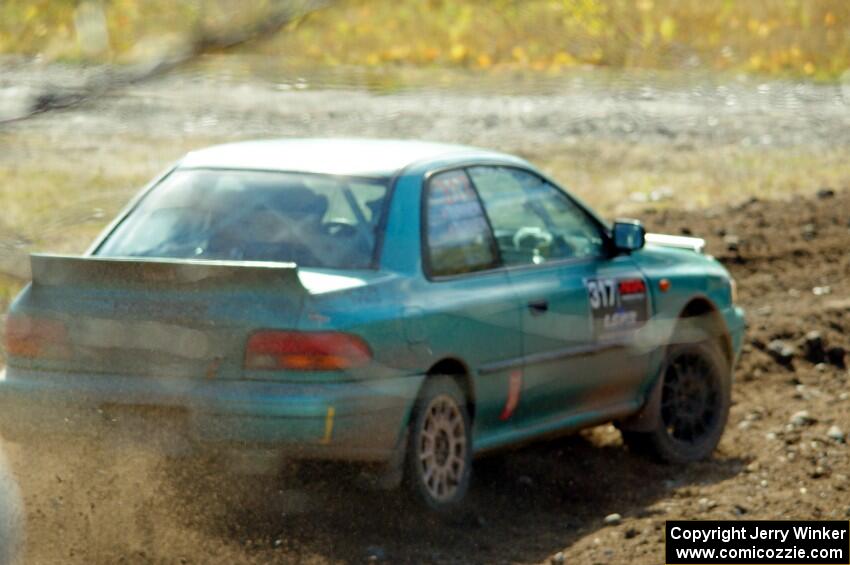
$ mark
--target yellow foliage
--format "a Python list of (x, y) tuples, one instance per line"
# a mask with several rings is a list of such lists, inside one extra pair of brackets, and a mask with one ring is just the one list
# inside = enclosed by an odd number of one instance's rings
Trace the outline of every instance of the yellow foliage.
[(366, 64), (370, 66), (378, 66), (381, 62), (381, 58), (379, 54), (373, 52), (366, 55)]
[(439, 58), (440, 54), (440, 49), (436, 47), (432, 46), (427, 46), (420, 50), (420, 57), (422, 61), (429, 62), (433, 62)]
[(24, 21), (28, 23), (34, 20), (39, 14), (38, 5), (29, 5), (26, 9), (24, 16)]
[(490, 68), (493, 64), (492, 59), (488, 54), (484, 53), (477, 56), (476, 61), (478, 67), (484, 69)]
[(674, 38), (676, 31), (676, 24), (674, 19), (669, 16), (665, 16), (662, 20), (659, 27), (659, 31), (663, 39), (668, 42)]
[(653, 10), (654, 5), (652, 0), (637, 0), (637, 7), (639, 11), (644, 12), (649, 12)]
[(386, 54), (385, 59), (392, 61), (402, 61), (408, 59), (411, 53), (411, 48), (406, 45), (397, 45), (391, 47)]
[(553, 64), (560, 66), (570, 66), (576, 64), (575, 58), (569, 53), (561, 51), (556, 54), (553, 59)]
[(455, 44), (451, 46), (450, 54), (451, 60), (456, 63), (461, 62), (467, 58), (468, 50), (466, 46), (462, 44)]
[[(273, 40), (248, 47), (248, 51), (286, 58), (287, 62), (306, 65), (327, 64), (378, 66), (383, 64), (491, 69), (512, 68), (549, 72), (584, 64), (620, 67), (682, 68), (681, 53), (692, 53), (709, 68), (751, 71), (837, 79), (850, 68), (850, 0), (341, 0), (305, 19)], [(136, 46), (163, 36), (192, 33), (201, 25), (236, 25), (269, 6), (269, 0), (98, 0), (107, 18), (110, 57), (131, 54)], [(0, 0), (0, 53), (12, 52), (78, 59), (87, 57), (78, 47), (73, 16), (79, 0)]]

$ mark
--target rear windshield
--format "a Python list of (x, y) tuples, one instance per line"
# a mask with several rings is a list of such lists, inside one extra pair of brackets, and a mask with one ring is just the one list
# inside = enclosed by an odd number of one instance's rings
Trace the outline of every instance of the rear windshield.
[(366, 269), (372, 266), (380, 220), (383, 213), (388, 181), (323, 175), (246, 171), (176, 170), (146, 195), (97, 250), (96, 255), (119, 257), (146, 257), (296, 262), (299, 266), (339, 269)]

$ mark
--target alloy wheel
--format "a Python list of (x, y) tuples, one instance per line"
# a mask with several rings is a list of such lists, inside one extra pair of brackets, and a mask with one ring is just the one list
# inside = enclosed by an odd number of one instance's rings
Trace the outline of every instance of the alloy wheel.
[(438, 501), (449, 501), (455, 494), (461, 483), (467, 462), (466, 452), (467, 444), (466, 429), (461, 409), (452, 397), (446, 395), (438, 395), (427, 405), (420, 432), (417, 451), (422, 483), (432, 498)]
[(668, 367), (665, 374), (662, 395), (661, 414), (663, 423), (670, 437), (678, 441), (695, 445), (712, 432), (721, 410), (721, 397), (719, 385), (710, 363), (699, 354), (687, 353), (678, 357)]

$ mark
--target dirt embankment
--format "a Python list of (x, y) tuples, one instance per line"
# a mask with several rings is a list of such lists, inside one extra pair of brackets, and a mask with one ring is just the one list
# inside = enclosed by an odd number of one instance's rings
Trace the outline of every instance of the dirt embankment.
[[(6, 446), (20, 480), (27, 507), (28, 563), (356, 563), (365, 561), (459, 563), (548, 562), (561, 551), (568, 563), (659, 563), (663, 550), (663, 524), (666, 519), (780, 519), (801, 518), (846, 519), (850, 514), (850, 448), (841, 437), (850, 431), (850, 381), (839, 350), (850, 347), (850, 286), (845, 278), (850, 271), (850, 193), (840, 192), (784, 201), (750, 201), (742, 205), (689, 212), (671, 211), (646, 212), (645, 219), (651, 230), (706, 235), (710, 251), (727, 265), (738, 281), (741, 302), (749, 311), (750, 329), (738, 371), (729, 426), (715, 459), (683, 469), (649, 463), (628, 453), (610, 426), (478, 462), (468, 512), (454, 524), (438, 523), (403, 506), (396, 495), (360, 489), (353, 478), (338, 468), (307, 467), (269, 478), (234, 475), (221, 463), (205, 462), (176, 466), (154, 455), (100, 446)], [(623, 517), (617, 525), (605, 524), (604, 517), (615, 512)]]

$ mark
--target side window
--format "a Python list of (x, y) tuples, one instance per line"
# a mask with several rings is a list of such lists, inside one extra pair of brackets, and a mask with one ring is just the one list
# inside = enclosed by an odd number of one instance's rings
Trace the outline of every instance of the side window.
[(443, 276), (471, 272), (495, 267), (498, 262), (495, 245), (484, 211), (466, 173), (460, 170), (455, 170), (435, 175), (428, 181), (425, 211), (427, 220), (426, 242), (430, 271), (433, 276)]
[(604, 254), (604, 241), (599, 227), (586, 212), (559, 189), (532, 173), (507, 167), (482, 167), (469, 168), (470, 176), (483, 202), (495, 235), (503, 262), (507, 265), (541, 264), (553, 260), (599, 256)]

